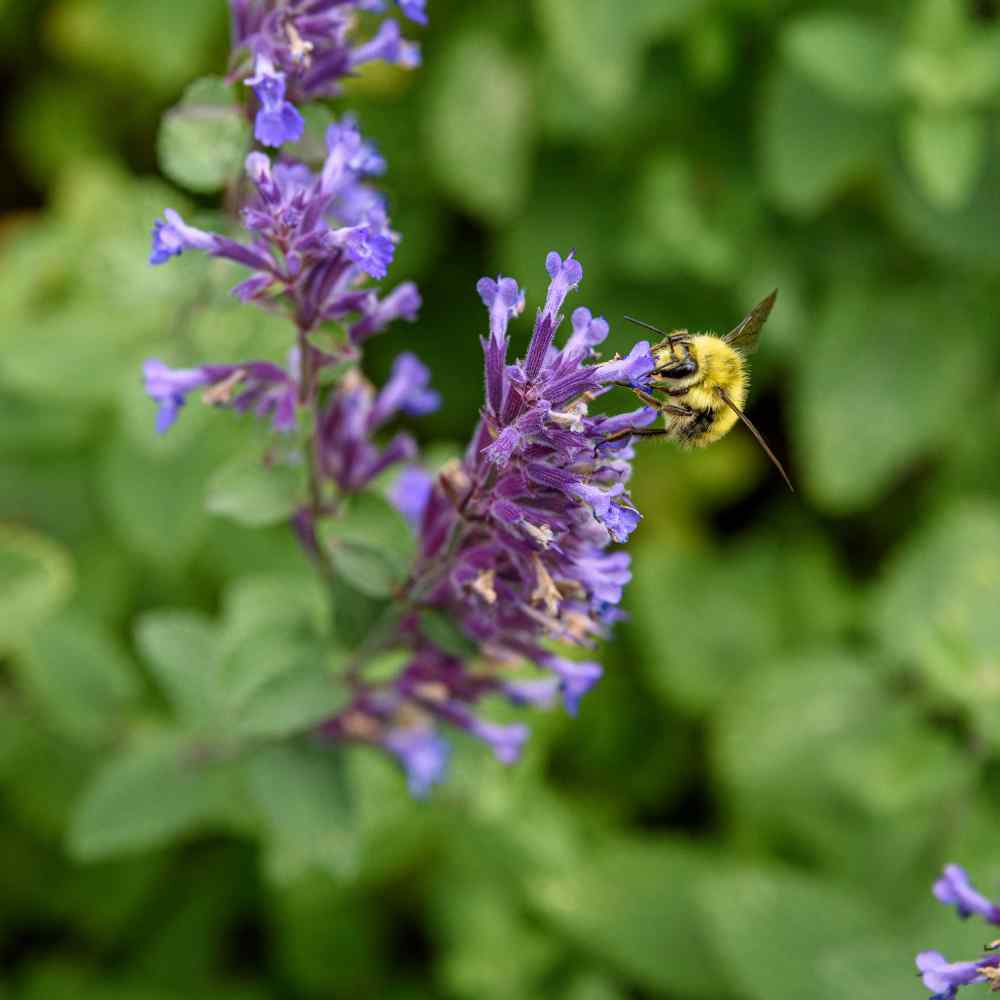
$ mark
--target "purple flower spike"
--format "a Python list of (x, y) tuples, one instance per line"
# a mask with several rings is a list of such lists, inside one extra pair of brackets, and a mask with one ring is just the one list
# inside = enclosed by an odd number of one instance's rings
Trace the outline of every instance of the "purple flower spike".
[(443, 781), (446, 775), (451, 748), (432, 728), (393, 729), (383, 738), (383, 745), (401, 762), (407, 777), (408, 790), (416, 798), (425, 798), (433, 785)]
[(255, 136), (262, 144), (273, 147), (279, 147), (286, 143), (299, 141), (304, 129), (304, 120), (293, 104), (285, 99), (286, 87), (286, 78), (284, 73), (276, 69), (273, 62), (265, 56), (258, 55), (255, 65), (255, 74), (244, 82), (252, 87), (261, 105), (255, 119)]
[[(476, 286), (488, 314), (488, 332), (482, 338), (486, 379), (486, 405), (463, 458), (447, 464), (434, 478), (415, 468), (405, 469), (389, 493), (417, 534), (419, 555), (410, 579), (423, 612), (410, 616), (402, 627), (410, 658), (397, 678), (364, 691), (324, 731), (350, 739), (378, 742), (370, 733), (399, 728), (399, 720), (419, 718), (430, 724), (460, 728), (488, 744), (497, 759), (508, 765), (518, 758), (529, 733), (525, 725), (486, 722), (477, 710), (484, 697), (502, 696), (515, 705), (548, 708), (560, 702), (571, 715), (603, 673), (597, 662), (555, 652), (558, 647), (590, 648), (621, 615), (618, 606), (630, 575), (628, 554), (607, 549), (630, 535), (641, 519), (626, 490), (634, 452), (626, 435), (612, 452), (602, 447), (607, 436), (656, 419), (656, 411), (646, 407), (613, 418), (589, 410), (609, 381), (641, 376), (649, 360), (649, 344), (636, 345), (627, 358), (593, 365), (593, 347), (608, 335), (608, 323), (582, 308), (572, 314), (573, 330), (561, 350), (554, 340), (563, 301), (583, 275), (579, 262), (553, 254), (547, 259), (551, 281), (525, 360), (508, 364), (508, 323), (524, 309), (524, 295), (515, 279), (482, 278)], [(366, 435), (400, 407), (419, 413), (430, 406), (423, 366), (410, 355), (402, 355), (382, 393), (343, 380), (322, 423), (323, 459), (340, 488), (350, 492), (367, 482), (375, 452)], [(507, 670), (528, 661), (542, 672), (539, 676), (511, 677)], [(446, 639), (432, 621), (447, 617), (459, 634)], [(475, 649), (482, 655), (476, 670), (468, 662)]]
[(975, 961), (949, 963), (945, 957), (937, 951), (930, 950), (919, 953), (915, 961), (924, 985), (933, 993), (931, 1000), (953, 1000), (957, 993), (959, 987), (976, 983), (986, 982), (988, 977), (982, 973), (982, 969), (995, 969), (1000, 963), (1000, 955), (988, 957)]
[(1000, 924), (1000, 907), (991, 902), (974, 888), (966, 871), (960, 865), (950, 864), (945, 867), (942, 875), (934, 884), (933, 891), (936, 898), (943, 903), (955, 906), (959, 916), (964, 919), (974, 913), (993, 924)]

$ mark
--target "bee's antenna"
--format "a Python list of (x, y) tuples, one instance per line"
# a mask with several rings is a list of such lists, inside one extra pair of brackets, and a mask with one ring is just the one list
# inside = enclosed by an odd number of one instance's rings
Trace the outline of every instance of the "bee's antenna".
[(717, 387), (717, 391), (725, 403), (731, 408), (750, 431), (778, 470), (791, 491), (795, 492), (794, 488), (782, 465), (770, 448), (763, 437), (743, 411), (735, 405), (728, 395), (721, 387)]
[(662, 330), (650, 324), (627, 315), (624, 315), (625, 320), (641, 327), (659, 335), (666, 341), (671, 344), (684, 340), (687, 337), (668, 334)]

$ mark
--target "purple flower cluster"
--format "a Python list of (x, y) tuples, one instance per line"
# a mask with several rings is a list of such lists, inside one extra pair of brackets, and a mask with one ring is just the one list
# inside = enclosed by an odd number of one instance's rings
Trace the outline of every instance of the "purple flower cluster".
[[(397, 21), (385, 19), (372, 37), (362, 42), (355, 37), (360, 12), (382, 12), (386, 7), (384, 0), (230, 0), (235, 65), (229, 79), (242, 79), (253, 89), (258, 105), (255, 121), (255, 137), (264, 145), (276, 147), (300, 139), (305, 125), (295, 103), (338, 94), (341, 81), (364, 63), (380, 60), (410, 68), (420, 65), (420, 47), (404, 39)], [(426, 0), (398, 0), (398, 6), (410, 20), (426, 25)]]
[(362, 137), (353, 121), (349, 117), (327, 129), (327, 156), (319, 173), (297, 162), (272, 163), (264, 153), (254, 152), (247, 157), (246, 170), (255, 192), (242, 211), (242, 221), (251, 238), (244, 243), (187, 225), (177, 212), (168, 209), (154, 225), (150, 262), (156, 266), (188, 250), (199, 250), (240, 263), (254, 272), (232, 291), (241, 300), (271, 307), (283, 300), (290, 305), (299, 329), (310, 330), (324, 320), (344, 321), (352, 315), (351, 338), (356, 343), (380, 331), (395, 318), (413, 319), (421, 302), (413, 284), (405, 284), (381, 301), (373, 290), (358, 287), (364, 276), (385, 277), (398, 238), (389, 227), (382, 197), (362, 182), (363, 176), (384, 170), (384, 162)]
[[(523, 724), (501, 725), (485, 721), (473, 709), (487, 695), (499, 695), (516, 705), (551, 706), (558, 698), (571, 715), (602, 673), (598, 662), (564, 656), (555, 645), (589, 648), (621, 614), (618, 607), (629, 573), (629, 556), (608, 546), (625, 541), (641, 519), (627, 492), (633, 455), (630, 438), (604, 443), (615, 430), (652, 423), (656, 412), (648, 408), (617, 416), (590, 413), (590, 404), (615, 384), (639, 385), (655, 365), (647, 342), (638, 343), (628, 356), (594, 364), (595, 348), (608, 336), (608, 324), (582, 307), (572, 313), (570, 334), (561, 348), (554, 346), (564, 300), (583, 278), (580, 262), (551, 253), (545, 262), (551, 281), (524, 360), (508, 364), (508, 321), (523, 310), (524, 294), (512, 278), (483, 279), (477, 288), (489, 314), (489, 334), (484, 340), (486, 402), (466, 456), (433, 478), (414, 466), (399, 477), (392, 497), (416, 529), (421, 547), (409, 594), (413, 607), (442, 612), (481, 653), (477, 666), (439, 645), (422, 628), (419, 613), (404, 619), (400, 636), (412, 649), (412, 658), (393, 683), (360, 689), (352, 705), (325, 728), (329, 735), (379, 744), (401, 760), (414, 793), (421, 794), (443, 776), (448, 753), (437, 728), (441, 723), (464, 730), (488, 744), (502, 763), (515, 761), (529, 732)], [(527, 676), (517, 668), (527, 662), (538, 668)]]
[[(950, 963), (940, 952), (929, 950), (917, 954), (916, 963), (924, 984), (933, 994), (931, 1000), (953, 1000), (961, 986), (989, 982), (992, 991), (1000, 991), (1000, 953), (986, 956), (976, 960)], [(936, 898), (947, 905), (954, 905), (958, 915), (964, 919), (974, 914), (994, 925), (1000, 926), (1000, 905), (993, 903), (975, 889), (966, 871), (958, 864), (948, 864), (932, 889)], [(991, 950), (1000, 946), (1000, 941), (996, 941), (987, 946)]]
[(300, 392), (301, 352), (307, 352), (310, 371), (358, 357), (358, 346), (399, 318), (414, 321), (422, 301), (415, 285), (407, 281), (383, 296), (363, 284), (368, 277), (385, 277), (398, 236), (390, 230), (381, 196), (362, 181), (365, 176), (383, 171), (385, 164), (349, 117), (327, 129), (327, 157), (317, 173), (296, 162), (273, 162), (261, 152), (250, 153), (245, 166), (254, 191), (241, 210), (242, 221), (249, 238), (242, 242), (189, 225), (170, 208), (154, 225), (150, 263), (158, 265), (188, 250), (198, 250), (248, 266), (254, 273), (232, 290), (239, 299), (268, 309), (287, 308), (302, 336), (329, 320), (346, 325), (348, 340), (339, 356), (327, 355), (303, 342), (288, 371), (266, 361), (171, 371), (158, 360), (146, 363), (147, 390), (160, 406), (157, 427), (162, 433), (173, 422), (189, 391), (209, 386), (208, 400), (271, 415), (274, 428), (285, 432), (296, 424), (296, 401), (311, 402), (311, 386)]
[[(327, 130), (325, 160), (313, 165), (255, 151), (246, 158), (247, 193), (240, 204), (241, 239), (194, 227), (169, 208), (154, 226), (150, 262), (157, 266), (190, 249), (236, 262), (252, 272), (232, 291), (241, 301), (288, 314), (296, 330), (286, 366), (263, 360), (175, 369), (153, 358), (143, 368), (147, 392), (157, 404), (157, 431), (168, 430), (193, 391), (207, 403), (266, 418), (276, 432), (290, 433), (310, 487), (292, 522), (305, 549), (331, 581), (339, 571), (317, 529), (323, 519), (340, 516), (343, 497), (369, 488), (386, 469), (400, 467), (391, 497), (412, 526), (419, 550), (408, 579), (387, 602), (388, 635), (377, 629), (378, 649), (404, 649), (406, 662), (393, 679), (367, 683), (362, 648), (344, 680), (353, 688), (349, 706), (319, 728), (327, 738), (379, 746), (401, 762), (413, 795), (423, 795), (444, 775), (450, 750), (442, 729), (462, 730), (488, 745), (501, 763), (515, 762), (529, 734), (525, 724), (488, 721), (480, 703), (497, 695), (516, 707), (562, 705), (572, 715), (601, 675), (600, 663), (570, 651), (590, 649), (618, 618), (623, 586), (630, 579), (629, 556), (610, 547), (627, 540), (641, 518), (627, 490), (634, 455), (627, 429), (651, 423), (657, 414), (648, 407), (615, 417), (591, 412), (593, 402), (615, 385), (639, 386), (655, 365), (648, 343), (639, 342), (626, 357), (600, 361), (595, 350), (609, 334), (608, 324), (582, 307), (572, 312), (568, 337), (556, 346), (564, 302), (583, 277), (580, 262), (551, 253), (545, 262), (550, 282), (524, 359), (509, 363), (508, 323), (524, 309), (524, 294), (512, 278), (482, 279), (477, 288), (489, 315), (484, 339), (485, 403), (466, 455), (433, 477), (419, 465), (416, 441), (405, 432), (377, 441), (395, 415), (421, 416), (440, 405), (427, 371), (412, 353), (400, 354), (382, 388), (371, 385), (358, 369), (364, 343), (397, 319), (414, 320), (422, 300), (411, 282), (380, 295), (369, 282), (386, 276), (398, 237), (390, 227), (383, 198), (366, 180), (387, 166), (346, 115)], [(378, 58), (410, 67), (419, 61), (416, 47), (402, 39), (397, 22), (386, 19), (367, 41), (356, 40), (360, 14), (385, 13), (389, 0), (231, 0), (235, 56), (231, 80), (243, 80), (254, 92), (256, 141), (275, 148), (300, 137), (305, 125), (296, 103), (337, 92), (340, 81), (362, 63)], [(395, 0), (406, 18), (426, 23), (425, 0)]]

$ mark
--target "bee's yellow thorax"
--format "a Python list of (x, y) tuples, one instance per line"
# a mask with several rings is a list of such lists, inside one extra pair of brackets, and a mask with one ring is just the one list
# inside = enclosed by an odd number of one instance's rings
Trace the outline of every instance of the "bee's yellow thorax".
[(695, 423), (682, 419), (666, 418), (668, 428), (672, 428), (679, 443), (687, 447), (701, 447), (717, 441), (732, 429), (738, 419), (732, 409), (727, 406), (718, 390), (722, 389), (735, 406), (742, 410), (746, 401), (748, 380), (744, 359), (736, 350), (717, 337), (709, 335), (698, 335), (691, 338), (689, 351), (699, 367), (682, 396), (676, 399), (704, 416)]

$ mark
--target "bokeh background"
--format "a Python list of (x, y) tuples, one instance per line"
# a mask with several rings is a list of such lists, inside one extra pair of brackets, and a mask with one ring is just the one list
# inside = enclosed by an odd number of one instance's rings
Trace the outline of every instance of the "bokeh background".
[(374, 753), (352, 752), (346, 766), (351, 795), (331, 795), (323, 769), (291, 770), (280, 802), (258, 802), (253, 777), (216, 760), (210, 781), (174, 787), (136, 772), (94, 806), (93, 780), (121, 750), (174, 724), (159, 674), (165, 661), (197, 662), (199, 647), (166, 648), (156, 624), (177, 609), (223, 631), (309, 591), (309, 573), (287, 531), (242, 527), (205, 511), (206, 482), (230, 453), (261, 446), (253, 422), (189, 407), (167, 438), (157, 438), (138, 372), (150, 353), (178, 364), (284, 350), (281, 328), (226, 299), (227, 266), (189, 258), (148, 269), (148, 228), (164, 206), (208, 212), (218, 201), (174, 188), (157, 166), (157, 122), (192, 80), (224, 66), (228, 34), (223, 0), (0, 0), (0, 747), (0, 996), (5, 1000), (299, 1000), (377, 997), (389, 1000), (622, 1000), (626, 998), (880, 1000), (923, 996), (911, 959), (920, 947), (972, 958), (989, 932), (960, 923), (929, 899), (930, 882), (945, 860), (962, 860), (987, 892), (999, 879), (997, 779), (1000, 744), (1000, 338), (996, 311), (1000, 268), (1000, 20), (996, 0), (431, 0), (423, 71), (379, 70), (353, 82), (346, 100), (387, 155), (394, 221), (405, 237), (391, 276), (421, 283), (424, 317), (375, 343), (369, 369), (378, 378), (404, 347), (430, 363), (446, 404), (418, 430), (432, 448), (460, 447), (481, 404), (478, 277), (512, 273), (541, 301), (546, 250), (576, 248), (587, 274), (574, 300), (613, 320), (612, 349), (632, 343), (624, 312), (667, 327), (726, 330), (775, 285), (781, 295), (754, 363), (750, 411), (798, 484), (793, 497), (744, 432), (696, 455), (653, 442), (642, 446), (634, 494), (647, 519), (632, 540), (631, 618), (601, 652), (608, 672), (576, 719), (537, 716), (525, 761), (506, 771), (479, 748), (460, 745), (451, 782), (415, 804), (392, 766)]

